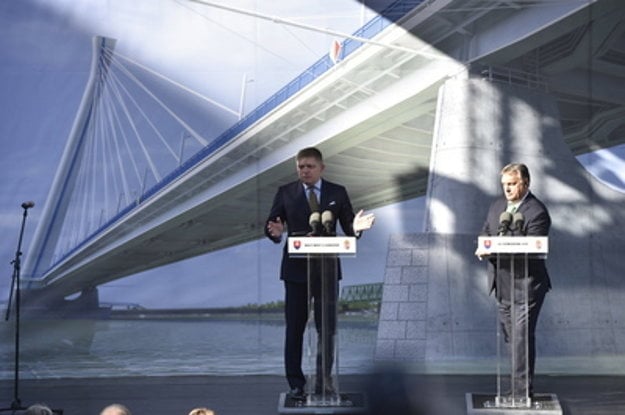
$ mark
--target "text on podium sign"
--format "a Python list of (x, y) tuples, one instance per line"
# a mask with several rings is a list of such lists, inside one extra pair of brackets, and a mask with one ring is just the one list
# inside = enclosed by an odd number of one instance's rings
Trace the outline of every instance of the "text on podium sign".
[(548, 254), (548, 237), (544, 236), (480, 236), (478, 239), (478, 247), (488, 253), (517, 253), (540, 254)]
[(347, 236), (337, 236), (333, 237), (288, 237), (288, 254), (356, 254), (356, 238)]

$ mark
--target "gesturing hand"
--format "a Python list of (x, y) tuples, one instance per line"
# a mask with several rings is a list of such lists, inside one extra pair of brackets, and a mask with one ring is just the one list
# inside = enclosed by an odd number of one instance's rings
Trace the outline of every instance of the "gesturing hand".
[(370, 229), (374, 225), (375, 217), (373, 213), (363, 215), (364, 211), (361, 209), (355, 216), (353, 223), (353, 228), (354, 232), (359, 232)]

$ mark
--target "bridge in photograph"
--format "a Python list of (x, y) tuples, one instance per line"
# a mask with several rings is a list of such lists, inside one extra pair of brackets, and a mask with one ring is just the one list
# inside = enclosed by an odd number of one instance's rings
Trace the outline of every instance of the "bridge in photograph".
[[(565, 141), (575, 155), (623, 143), (625, 127), (625, 64), (624, 7), (620, 1), (592, 1), (540, 2), (483, 0), (413, 1), (400, 1), (344, 40), (334, 56), (325, 56), (247, 115), (240, 114), (226, 130), (210, 138), (188, 120), (196, 94), (185, 89), (190, 101), (178, 107), (167, 103), (164, 96), (173, 96), (180, 85), (116, 52), (113, 39), (95, 38), (92, 73), (23, 271), (24, 289), (58, 299), (77, 293), (93, 293), (93, 287), (136, 273), (259, 238), (276, 188), (295, 177), (294, 154), (303, 147), (317, 145), (324, 153), (328, 180), (342, 182), (349, 190), (355, 209), (369, 209), (425, 195), (428, 185), (432, 139), (436, 127), (438, 87), (451, 78), (477, 77), (547, 92), (556, 98)], [(224, 118), (237, 116), (225, 107)], [(171, 123), (160, 128), (156, 118)], [(140, 106), (139, 93), (148, 104)]]
[(347, 302), (381, 302), (383, 290), (383, 283), (370, 283), (366, 284), (350, 285), (342, 287), (341, 291), (340, 300)]

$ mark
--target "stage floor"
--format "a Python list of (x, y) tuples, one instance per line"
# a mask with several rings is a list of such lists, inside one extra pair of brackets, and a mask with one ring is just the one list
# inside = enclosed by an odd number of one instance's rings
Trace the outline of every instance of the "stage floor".
[[(104, 406), (114, 402), (124, 403), (136, 415), (186, 415), (193, 407), (209, 407), (219, 415), (277, 415), (280, 394), (288, 389), (283, 377), (272, 375), (257, 375), (252, 376), (191, 376), (167, 377), (78, 378), (25, 380), (20, 381), (19, 397), (23, 405), (41, 402), (64, 411), (64, 415), (97, 415)], [(467, 414), (465, 398), (467, 393), (490, 393), (494, 392), (495, 376), (479, 375), (412, 375), (401, 376), (387, 372), (370, 376), (360, 375), (343, 375), (340, 379), (340, 391), (367, 391), (370, 405), (376, 415), (394, 414), (455, 415)], [(625, 376), (550, 376), (540, 375), (535, 380), (536, 393), (552, 393), (557, 395), (565, 415), (608, 415), (625, 414)], [(5, 408), (11, 405), (14, 395), (13, 380), (2, 380), (0, 384), (0, 407)], [(395, 412), (386, 411), (380, 412), (381, 407), (394, 408)], [(409, 407), (418, 409), (412, 412), (408, 411)]]

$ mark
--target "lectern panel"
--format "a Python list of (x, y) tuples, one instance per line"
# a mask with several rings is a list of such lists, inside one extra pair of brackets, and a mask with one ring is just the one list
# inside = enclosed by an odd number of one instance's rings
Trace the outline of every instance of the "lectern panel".
[(519, 254), (547, 254), (549, 246), (548, 241), (548, 237), (544, 236), (499, 236), (495, 237), (491, 236), (480, 236), (478, 239), (478, 247), (484, 250), (485, 253), (490, 254), (502, 253)]
[(356, 237), (340, 236), (334, 237), (288, 237), (288, 255), (324, 254), (351, 255), (356, 255)]

